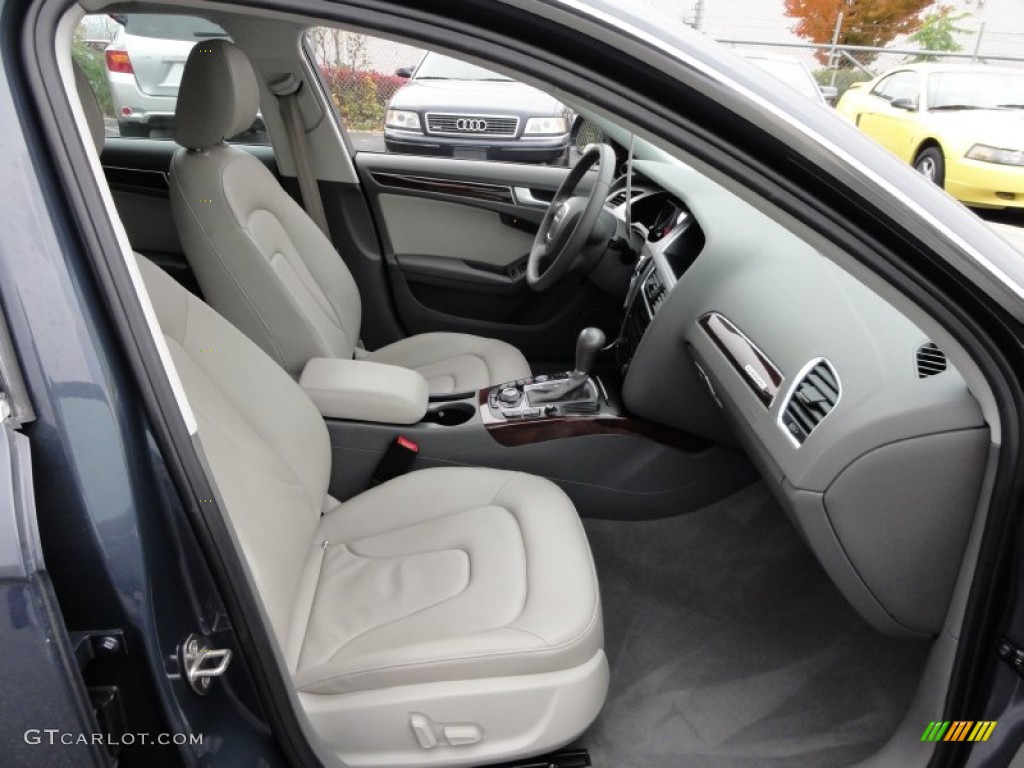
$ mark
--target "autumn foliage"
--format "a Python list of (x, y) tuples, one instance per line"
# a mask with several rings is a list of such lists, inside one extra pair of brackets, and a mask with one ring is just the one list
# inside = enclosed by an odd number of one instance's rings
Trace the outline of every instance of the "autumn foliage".
[[(794, 30), (798, 35), (815, 43), (831, 43), (839, 13), (844, 14), (837, 43), (844, 45), (883, 47), (899, 36), (911, 34), (921, 25), (920, 12), (933, 4), (935, 0), (785, 0), (786, 15), (797, 20)], [(815, 54), (824, 64), (828, 58), (828, 51), (820, 51)], [(859, 55), (859, 59), (863, 61), (874, 57)]]

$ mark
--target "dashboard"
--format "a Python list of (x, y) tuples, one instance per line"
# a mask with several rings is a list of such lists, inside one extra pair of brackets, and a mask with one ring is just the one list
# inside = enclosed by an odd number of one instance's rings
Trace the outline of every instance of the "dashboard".
[(980, 491), (991, 436), (980, 409), (954, 365), (918, 326), (870, 289), (799, 238), (733, 194), (683, 165), (637, 160), (627, 189), (622, 179), (613, 186), (606, 204), (640, 252), (625, 303), (625, 320), (616, 346), (626, 408), (641, 417), (745, 451), (846, 599), (873, 625), (892, 634), (934, 635), (941, 627)]
[(622, 220), (634, 246), (639, 243), (639, 257), (631, 279), (625, 307), (625, 320), (620, 342), (616, 347), (617, 361), (623, 375), (627, 372), (635, 352), (649, 325), (675, 285), (700, 254), (704, 245), (703, 231), (684, 203), (673, 195), (649, 183), (630, 186), (620, 179), (611, 189), (606, 206)]

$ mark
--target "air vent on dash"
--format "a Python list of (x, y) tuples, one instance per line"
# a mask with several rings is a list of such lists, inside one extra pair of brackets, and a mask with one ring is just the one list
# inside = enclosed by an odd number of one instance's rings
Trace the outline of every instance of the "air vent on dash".
[(948, 362), (944, 353), (933, 342), (928, 342), (917, 348), (915, 357), (917, 374), (918, 378), (923, 379), (944, 372), (948, 366)]
[[(607, 198), (607, 205), (611, 208), (616, 208), (624, 204), (627, 200), (627, 190), (622, 190)], [(637, 197), (641, 192), (635, 190), (632, 191), (631, 198)]]
[(831, 412), (839, 400), (841, 391), (839, 377), (830, 363), (823, 358), (811, 362), (796, 383), (784, 404), (778, 421), (797, 447), (801, 445), (826, 416)]

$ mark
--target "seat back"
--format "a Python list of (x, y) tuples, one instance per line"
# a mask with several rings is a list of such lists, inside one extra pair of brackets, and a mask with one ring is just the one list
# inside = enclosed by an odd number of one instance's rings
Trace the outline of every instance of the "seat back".
[(224, 319), (141, 255), (137, 262), (185, 393), (197, 419), (199, 440), (277, 638), (286, 648), (294, 619), (305, 622), (305, 616), (295, 617), (304, 569), (315, 549), (314, 539), (327, 496), (331, 459), (330, 441), (320, 413), (291, 376)]
[(189, 55), (182, 78), (175, 116), (175, 139), (182, 147), (171, 162), (171, 209), (188, 260), (209, 304), (261, 347), (281, 365), (296, 375), (311, 357), (351, 358), (360, 333), (361, 305), (355, 281), (330, 241), (260, 161), (244, 150), (226, 144), (223, 140), (250, 127), (257, 115), (260, 94), (256, 76), (245, 54), (231, 42), (217, 39), (198, 43)]

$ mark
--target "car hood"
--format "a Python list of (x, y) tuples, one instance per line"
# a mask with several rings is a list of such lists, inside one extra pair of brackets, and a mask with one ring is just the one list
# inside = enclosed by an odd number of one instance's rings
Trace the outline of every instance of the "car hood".
[(519, 82), (452, 80), (413, 80), (398, 90), (389, 102), (391, 108), (425, 111), (445, 111), (475, 114), (500, 114), (509, 113), (551, 116), (560, 114), (564, 108), (557, 100), (537, 89)]
[(1007, 149), (1024, 150), (1024, 110), (966, 110), (954, 112), (933, 112), (927, 114), (927, 121), (940, 136), (963, 144), (965, 149), (976, 143)]

